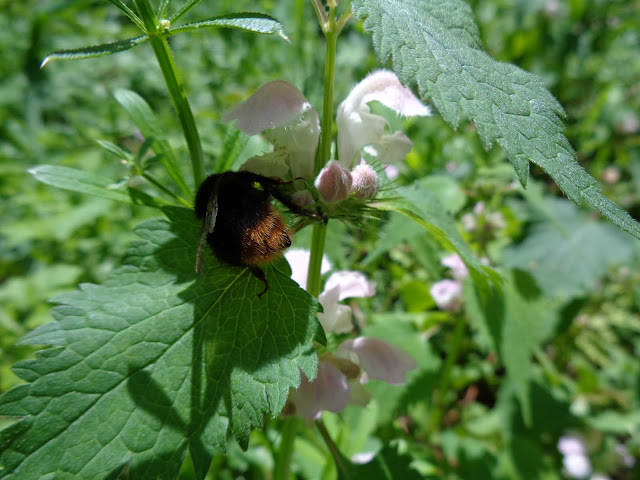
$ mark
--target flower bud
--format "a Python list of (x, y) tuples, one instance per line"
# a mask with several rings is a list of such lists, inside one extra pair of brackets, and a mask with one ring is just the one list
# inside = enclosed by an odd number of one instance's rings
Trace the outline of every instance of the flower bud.
[(351, 173), (335, 161), (329, 161), (318, 175), (314, 183), (323, 202), (328, 203), (334, 203), (344, 200), (349, 197), (351, 191), (352, 181), (352, 177)]
[(371, 199), (376, 196), (378, 189), (378, 181), (377, 176), (373, 168), (367, 164), (360, 164), (353, 169), (352, 176), (353, 183), (352, 184), (351, 190), (357, 198), (364, 199)]

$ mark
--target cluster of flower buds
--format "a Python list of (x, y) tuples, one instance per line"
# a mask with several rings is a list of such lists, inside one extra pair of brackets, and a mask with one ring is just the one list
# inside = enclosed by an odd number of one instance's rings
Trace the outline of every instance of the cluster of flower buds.
[(250, 158), (241, 168), (269, 177), (313, 180), (321, 201), (329, 206), (353, 197), (365, 200), (375, 198), (379, 188), (379, 180), (375, 169), (365, 161), (363, 154), (381, 164), (388, 166), (403, 160), (412, 147), (412, 142), (401, 132), (386, 133), (390, 126), (383, 116), (371, 113), (368, 103), (376, 101), (405, 117), (430, 115), (430, 110), (407, 88), (402, 85), (394, 72), (379, 70), (369, 75), (357, 85), (339, 107), (337, 117), (338, 136), (337, 149), (337, 159), (329, 161), (314, 179), (314, 160), (320, 134), (319, 115), (298, 89), (285, 81), (276, 81), (268, 83), (255, 92), (248, 100), (231, 110), (225, 119), (237, 121), (237, 127), (248, 135), (262, 134), (273, 146), (273, 152)]
[[(350, 198), (365, 200), (375, 198), (379, 189), (379, 177), (366, 158), (387, 167), (404, 159), (412, 147), (411, 141), (400, 131), (393, 132), (384, 117), (371, 113), (368, 103), (376, 101), (403, 116), (427, 116), (431, 111), (390, 71), (381, 70), (372, 73), (356, 86), (338, 108), (337, 119), (338, 135), (336, 159), (328, 161), (318, 174), (314, 176), (315, 156), (321, 131), (318, 114), (298, 89), (284, 81), (270, 82), (259, 89), (246, 101), (231, 110), (225, 119), (235, 120), (238, 128), (249, 135), (261, 134), (274, 146), (271, 152), (250, 158), (241, 168), (263, 176), (294, 180), (302, 179), (315, 185), (317, 196), (304, 188), (294, 194), (299, 205), (308, 206), (319, 200), (329, 208)], [(312, 382), (302, 375), (300, 388), (292, 391), (285, 412), (296, 413), (306, 419), (316, 419), (324, 411), (340, 412), (350, 403), (365, 405), (369, 400), (369, 395), (362, 385), (370, 379), (379, 379), (394, 385), (404, 383), (406, 372), (416, 366), (408, 354), (380, 339), (361, 337), (352, 337), (342, 342), (335, 352), (320, 354), (316, 378)], [(371, 297), (375, 292), (375, 287), (361, 272), (337, 271), (329, 277), (318, 299), (324, 310), (317, 316), (326, 333), (345, 334), (353, 332), (352, 307), (339, 303), (350, 298)], [(305, 289), (309, 251), (289, 250), (286, 256), (292, 268), (292, 278)], [(322, 269), (323, 273), (331, 269), (326, 260)]]

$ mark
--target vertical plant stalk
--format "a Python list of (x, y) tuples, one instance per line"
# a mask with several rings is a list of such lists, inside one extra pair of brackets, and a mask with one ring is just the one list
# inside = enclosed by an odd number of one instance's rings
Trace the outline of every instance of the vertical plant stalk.
[(204, 156), (199, 135), (195, 123), (194, 117), (178, 75), (177, 69), (169, 48), (167, 39), (163, 36), (155, 15), (148, 0), (133, 0), (144, 23), (149, 40), (158, 62), (167, 86), (171, 99), (180, 121), (190, 154), (194, 184), (199, 185), (204, 179)]
[(447, 355), (444, 366), (441, 371), (439, 382), (437, 389), (437, 395), (434, 399), (430, 417), (428, 431), (433, 432), (439, 432), (441, 428), (441, 423), (445, 413), (445, 397), (451, 382), (451, 374), (453, 367), (456, 362), (464, 337), (466, 322), (459, 316), (455, 318), (456, 323), (452, 339), (450, 343), (450, 349)]
[(290, 467), (299, 420), (296, 416), (284, 418), (282, 422), (281, 435), (282, 435), (279, 449), (275, 459), (275, 464), (273, 474), (273, 480), (289, 480), (291, 475), (290, 471)]
[[(329, 160), (333, 133), (333, 101), (335, 70), (336, 48), (339, 31), (336, 27), (335, 20), (335, 7), (330, 5), (328, 20), (321, 4), (316, 0), (314, 6), (326, 39), (326, 46), (323, 107), (321, 129), (320, 148), (315, 160), (314, 175), (318, 174), (322, 168)], [(313, 228), (311, 248), (307, 280), (307, 291), (317, 297), (321, 290), (321, 267), (327, 229), (327, 224), (314, 224)]]

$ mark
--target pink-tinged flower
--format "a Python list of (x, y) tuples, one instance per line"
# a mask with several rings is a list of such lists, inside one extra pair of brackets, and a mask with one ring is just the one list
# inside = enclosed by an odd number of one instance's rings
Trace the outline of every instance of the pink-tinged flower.
[(433, 284), (430, 289), (430, 293), (439, 308), (447, 311), (456, 312), (460, 310), (462, 305), (462, 286), (460, 282), (446, 279), (448, 280), (442, 280)]
[(329, 161), (322, 169), (316, 178), (314, 184), (322, 201), (329, 204), (338, 202), (347, 199), (351, 193), (352, 181), (352, 176), (350, 172), (337, 162), (333, 161)]
[(323, 410), (334, 412), (338, 412), (346, 408), (350, 397), (350, 393), (347, 378), (339, 369), (330, 362), (320, 360), (318, 364), (318, 369), (316, 378), (311, 382), (301, 373), (301, 383), (298, 389), (292, 391), (289, 398), (294, 404), (296, 408), (296, 412), (300, 417), (313, 420), (319, 418)]
[(318, 115), (311, 105), (297, 88), (287, 82), (279, 80), (267, 84), (256, 91), (248, 100), (232, 109), (224, 119), (229, 120), (237, 120), (237, 127), (248, 135), (262, 134), (273, 144), (274, 150), (264, 155), (250, 158), (242, 168), (265, 176), (282, 178), (286, 177), (312, 179), (315, 154), (320, 133), (320, 127)]
[(393, 385), (397, 385), (404, 384), (406, 380), (406, 372), (416, 367), (414, 360), (404, 351), (379, 339), (368, 337), (358, 337), (354, 339), (349, 339), (343, 342), (338, 349), (338, 354), (350, 359), (352, 354), (356, 356), (359, 364), (365, 373), (367, 378), (382, 380)]
[(399, 132), (392, 134), (384, 134), (389, 125), (382, 116), (371, 113), (368, 102), (377, 101), (398, 113), (405, 116), (425, 116), (430, 114), (429, 108), (422, 104), (409, 89), (403, 86), (393, 72), (385, 70), (379, 70), (370, 74), (357, 85), (339, 107), (337, 115), (338, 139), (338, 159), (345, 168), (351, 168), (352, 165), (360, 163), (362, 149), (367, 145), (380, 163), (390, 163), (401, 161), (411, 148), (411, 143), (408, 138)]
[[(308, 269), (310, 254), (309, 250), (296, 248), (294, 248), (286, 251), (284, 255), (291, 267), (292, 272), (291, 278), (299, 284), (301, 288), (306, 289), (306, 285), (308, 273)], [(323, 274), (328, 272), (332, 267), (331, 263), (325, 254), (322, 259), (321, 268), (321, 273)]]
[(353, 180), (351, 190), (357, 198), (364, 199), (371, 199), (376, 196), (378, 189), (378, 179), (375, 171), (370, 165), (363, 163), (354, 168), (352, 172), (352, 178)]
[(579, 438), (573, 435), (567, 435), (560, 438), (557, 445), (558, 450), (563, 456), (570, 455), (586, 455), (586, 448), (583, 441)]
[(384, 170), (386, 175), (389, 180), (393, 180), (397, 178), (399, 176), (400, 172), (397, 166), (392, 164), (387, 164), (389, 165), (385, 165)]
[(571, 454), (563, 457), (563, 465), (566, 471), (567, 475), (573, 478), (582, 479), (588, 477), (592, 470), (591, 464), (589, 458), (584, 455)]
[(359, 298), (370, 297), (375, 294), (375, 284), (367, 280), (365, 275), (359, 272), (351, 271), (339, 271), (334, 273), (328, 278), (323, 291), (318, 298), (323, 307), (323, 312), (316, 314), (319, 320), (326, 332), (347, 333), (351, 331), (353, 327), (351, 319), (352, 315), (351, 307), (337, 303), (348, 298)]
[(451, 269), (454, 279), (460, 282), (465, 279), (468, 275), (468, 270), (461, 258), (458, 254), (451, 254), (446, 256), (441, 259), (441, 264)]

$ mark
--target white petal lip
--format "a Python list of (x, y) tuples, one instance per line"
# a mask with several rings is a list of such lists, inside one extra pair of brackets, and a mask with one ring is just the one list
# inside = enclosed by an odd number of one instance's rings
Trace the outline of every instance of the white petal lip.
[(354, 271), (337, 271), (330, 276), (325, 285), (325, 290), (331, 290), (337, 287), (339, 292), (338, 301), (348, 298), (362, 298), (374, 296), (376, 286), (374, 282), (368, 281), (365, 275), (360, 272)]
[[(310, 254), (309, 250), (298, 248), (293, 248), (286, 251), (284, 255), (291, 267), (292, 272), (291, 278), (299, 284), (302, 288), (306, 288), (306, 284), (308, 272), (308, 267)], [(321, 273), (323, 274), (328, 272), (332, 267), (331, 263), (325, 254), (322, 259), (321, 268)]]
[(416, 367), (415, 361), (404, 351), (380, 339), (369, 337), (356, 337), (358, 338), (345, 340), (340, 346), (338, 350), (339, 353), (348, 355), (348, 352), (352, 352), (357, 356), (361, 367), (367, 374), (369, 378), (382, 380), (393, 385), (399, 385), (405, 383), (406, 379), (406, 372)]
[(347, 379), (335, 366), (328, 362), (319, 361), (317, 375), (313, 382), (309, 382), (307, 378), (302, 373), (300, 387), (292, 393), (292, 399), (296, 406), (296, 413), (303, 418), (312, 419), (318, 419), (323, 410), (338, 412), (347, 407), (350, 395)]
[(225, 116), (225, 120), (237, 120), (237, 127), (248, 135), (254, 135), (266, 130), (286, 125), (297, 118), (312, 107), (299, 90), (288, 82), (281, 80), (278, 80), (265, 84), (243, 103), (236, 106)]

